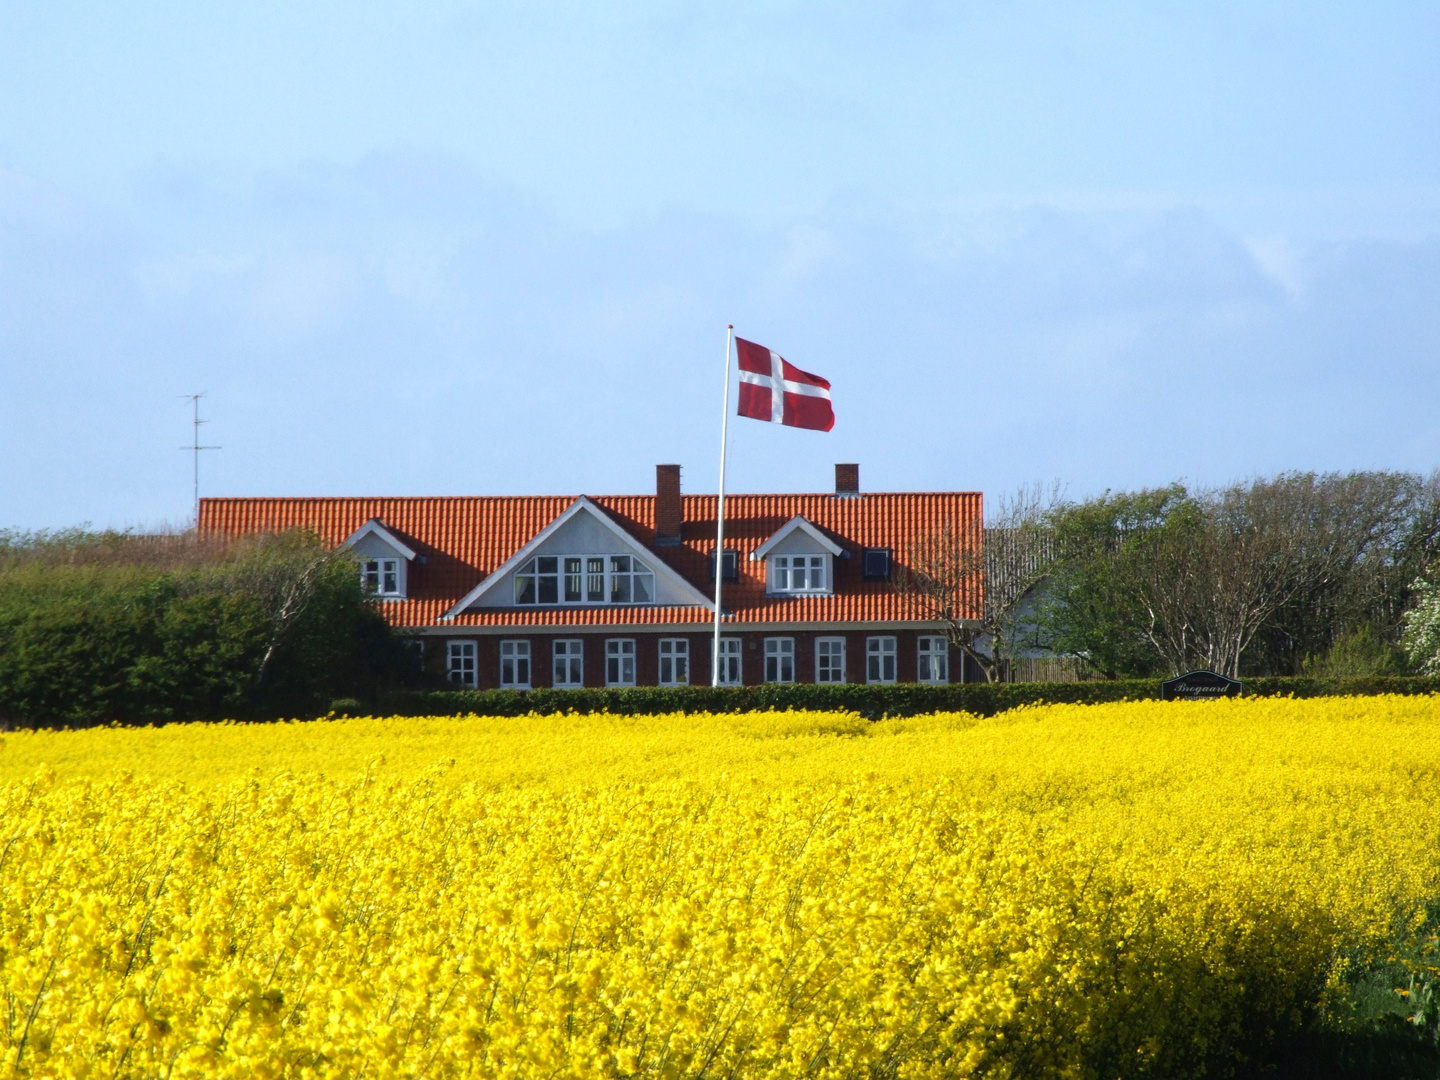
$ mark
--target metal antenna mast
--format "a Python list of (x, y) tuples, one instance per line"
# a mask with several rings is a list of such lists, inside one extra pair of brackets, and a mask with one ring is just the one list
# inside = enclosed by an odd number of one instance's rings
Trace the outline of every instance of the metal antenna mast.
[(198, 486), (199, 464), (199, 455), (201, 451), (223, 449), (217, 445), (200, 445), (200, 425), (209, 422), (199, 417), (198, 408), (199, 399), (206, 395), (202, 392), (188, 395), (181, 395), (182, 399), (191, 400), (193, 407), (193, 433), (192, 444), (179, 448), (193, 453), (193, 482), (195, 525), (197, 532), (199, 528), (199, 490)]

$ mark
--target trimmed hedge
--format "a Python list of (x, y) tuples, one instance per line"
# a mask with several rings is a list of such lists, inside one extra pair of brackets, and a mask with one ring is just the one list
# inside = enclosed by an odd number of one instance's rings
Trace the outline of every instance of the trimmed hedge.
[[(517, 716), (529, 713), (602, 712), (625, 715), (682, 712), (740, 712), (771, 709), (846, 710), (874, 719), (951, 711), (987, 716), (1023, 705), (1042, 703), (1096, 703), (1159, 698), (1160, 680), (1123, 680), (1058, 683), (969, 684), (934, 686), (916, 684), (823, 686), (796, 684), (713, 688), (709, 686), (468, 691), (402, 692), (385, 697), (377, 713), (402, 716), (453, 715)], [(1440, 693), (1440, 677), (1339, 677), (1335, 678), (1273, 677), (1245, 680), (1246, 695), (1307, 697), (1341, 695)], [(338, 711), (351, 711), (351, 703), (336, 703)]]

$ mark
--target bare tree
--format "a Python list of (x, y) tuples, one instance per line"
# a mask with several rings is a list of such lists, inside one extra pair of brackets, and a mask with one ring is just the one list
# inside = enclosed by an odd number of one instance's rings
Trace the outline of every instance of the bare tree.
[(1003, 678), (1025, 602), (1049, 574), (1057, 553), (1048, 520), (1062, 501), (1063, 490), (1057, 482), (1048, 489), (1039, 484), (1022, 487), (1013, 495), (1002, 498), (988, 526), (964, 528), (947, 524), (938, 532), (921, 536), (908, 547), (893, 576), (893, 586), (909, 608), (924, 619), (941, 623), (951, 644), (978, 665), (989, 682)]
[(327, 575), (343, 567), (347, 573), (353, 570), (354, 559), (348, 549), (327, 547), (313, 534), (294, 531), (275, 535), (264, 535), (256, 538), (247, 554), (235, 565), (231, 579), (234, 587), (248, 592), (257, 598), (270, 624), (270, 635), (256, 675), (256, 693), (262, 688), (278, 652), (316, 597)]
[(1123, 577), (1129, 577), (1145, 616), (1145, 634), (1175, 673), (1202, 666), (1233, 678), (1238, 675), (1241, 656), (1268, 621), (1295, 596), (1342, 571), (1348, 548), (1339, 534), (1342, 523), (1328, 510), (1326, 492), (1310, 474), (1286, 474), (1271, 480), (1259, 480), (1188, 498), (1171, 512), (1162, 526), (1131, 538), (1117, 554)]

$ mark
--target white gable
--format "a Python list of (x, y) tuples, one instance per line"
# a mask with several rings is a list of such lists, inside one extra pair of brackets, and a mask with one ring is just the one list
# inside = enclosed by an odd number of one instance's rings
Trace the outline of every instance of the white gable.
[[(514, 580), (518, 571), (536, 556), (595, 555), (629, 555), (637, 559), (654, 574), (655, 605), (713, 608), (713, 602), (641, 544), (591, 501), (583, 496), (448, 611), (443, 618), (452, 618), (463, 611), (475, 609), (516, 609)], [(524, 605), (523, 610), (552, 610), (555, 605)]]
[(795, 529), (780, 538), (770, 547), (765, 556), (800, 554), (804, 555), (819, 554), (832, 554), (829, 549), (802, 530)]
[(375, 558), (399, 557), (408, 561), (416, 558), (417, 553), (402, 541), (377, 518), (371, 518), (343, 542), (343, 546), (350, 548), (358, 554)]
[(827, 554), (838, 557), (844, 550), (801, 515), (796, 515), (750, 555), (751, 561), (759, 561), (773, 554)]
[[(637, 554), (637, 544), (602, 524), (594, 514), (576, 514), (531, 550), (529, 555), (602, 554)], [(653, 561), (654, 557), (645, 551), (645, 561)]]

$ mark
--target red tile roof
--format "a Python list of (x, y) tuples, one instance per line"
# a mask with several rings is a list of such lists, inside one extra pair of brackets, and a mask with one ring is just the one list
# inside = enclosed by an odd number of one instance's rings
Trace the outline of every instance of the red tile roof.
[[(880, 493), (840, 498), (830, 494), (726, 495), (725, 547), (739, 551), (739, 581), (726, 583), (722, 602), (735, 623), (904, 622), (918, 617), (888, 582), (863, 580), (863, 550), (867, 547), (889, 547), (900, 564), (910, 543), (947, 526), (981, 544), (982, 500), (979, 492), (949, 493)], [(275, 498), (218, 498), (201, 500), (200, 531), (234, 535), (309, 527), (330, 544), (341, 543), (369, 519), (376, 518), (425, 558), (410, 565), (409, 599), (382, 604), (383, 613), (397, 626), (429, 626), (573, 503), (575, 496), (517, 497)], [(783, 598), (765, 595), (764, 563), (748, 561), (751, 553), (798, 513), (844, 546), (850, 558), (837, 561), (835, 592), (829, 596)], [(713, 590), (708, 563), (715, 541), (716, 495), (684, 495), (682, 542), (678, 546), (654, 547), (655, 495), (590, 497), (643, 545), (708, 596)], [(458, 626), (655, 625), (708, 622), (711, 613), (704, 608), (600, 606), (493, 610), (460, 614), (452, 623)], [(979, 618), (979, 582), (968, 596), (969, 618)]]

